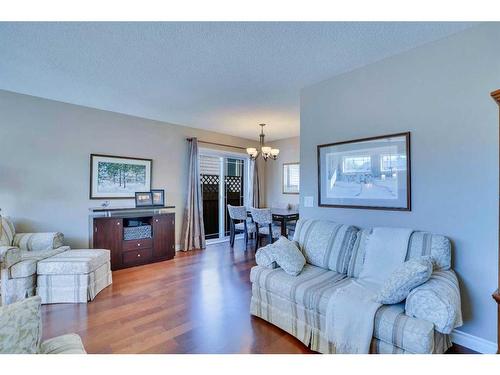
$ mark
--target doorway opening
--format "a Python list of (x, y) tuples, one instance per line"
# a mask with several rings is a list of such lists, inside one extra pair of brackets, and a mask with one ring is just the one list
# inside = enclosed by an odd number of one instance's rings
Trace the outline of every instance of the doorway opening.
[(203, 214), (205, 234), (205, 238), (214, 242), (227, 239), (229, 235), (229, 216), (227, 208), (227, 204), (238, 206), (246, 205), (246, 195), (248, 183), (249, 164), (248, 157), (240, 154), (218, 151), (201, 149), (200, 152), (200, 177), (203, 205)]

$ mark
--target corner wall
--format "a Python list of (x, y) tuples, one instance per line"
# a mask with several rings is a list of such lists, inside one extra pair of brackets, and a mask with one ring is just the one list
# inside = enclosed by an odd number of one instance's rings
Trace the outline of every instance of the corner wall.
[[(152, 188), (165, 189), (167, 205), (176, 205), (176, 243), (180, 243), (180, 233), (186, 197), (187, 175), (187, 146), (186, 137), (197, 137), (202, 140), (244, 147), (259, 145), (254, 141), (188, 127), (181, 126), (80, 106), (0, 90), (0, 207), (3, 215), (12, 217), (18, 231), (59, 231), (64, 233), (67, 243), (76, 248), (88, 248), (89, 230), (89, 207), (99, 207), (104, 200), (89, 200), (89, 158), (91, 153), (146, 158), (153, 158)], [(111, 200), (111, 206), (134, 207), (134, 199), (122, 200)]]
[(266, 162), (265, 186), (266, 196), (266, 205), (269, 207), (280, 207), (287, 204), (299, 204), (299, 194), (282, 194), (282, 185), (283, 163), (289, 163), (300, 162), (300, 137), (294, 137), (271, 142), (268, 145), (281, 150), (278, 159), (275, 161), (271, 160)]
[[(465, 325), (458, 330), (492, 343), (496, 342), (497, 326), (497, 307), (490, 296), (497, 286), (498, 258), (498, 235), (499, 153), (498, 106), (490, 97), (490, 92), (500, 88), (500, 23), (491, 23), (482, 25), (308, 87), (301, 93), (301, 204), (305, 196), (314, 196), (314, 208), (301, 207), (301, 216), (330, 219), (363, 227), (380, 226), (409, 227), (447, 235), (453, 242), (453, 263), (460, 280)], [(400, 132), (411, 131), (412, 212), (404, 212), (326, 208), (318, 208), (316, 145), (321, 144)]]

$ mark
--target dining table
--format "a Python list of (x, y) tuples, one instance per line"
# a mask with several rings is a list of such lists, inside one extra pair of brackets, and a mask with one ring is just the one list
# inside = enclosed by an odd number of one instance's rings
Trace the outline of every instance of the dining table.
[(279, 208), (271, 208), (272, 220), (280, 223), (281, 229), (281, 235), (287, 237), (287, 223), (299, 220), (299, 211), (295, 209)]

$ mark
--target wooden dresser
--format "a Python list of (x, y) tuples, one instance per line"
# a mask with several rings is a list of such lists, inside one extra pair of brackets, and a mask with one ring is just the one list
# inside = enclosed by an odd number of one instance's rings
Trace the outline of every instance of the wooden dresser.
[(113, 213), (112, 217), (93, 217), (93, 248), (111, 249), (111, 269), (115, 270), (171, 259), (175, 257), (175, 216), (174, 212), (160, 213), (156, 211), (155, 213), (142, 212), (122, 214)]

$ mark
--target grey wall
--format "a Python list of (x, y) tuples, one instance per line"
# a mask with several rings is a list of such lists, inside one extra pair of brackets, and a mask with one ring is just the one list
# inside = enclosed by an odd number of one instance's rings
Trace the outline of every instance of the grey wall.
[[(301, 204), (305, 196), (314, 196), (314, 208), (301, 208), (301, 217), (317, 217), (360, 226), (403, 226), (444, 234), (452, 239), (454, 247), (454, 267), (460, 278), (465, 325), (460, 330), (496, 343), (496, 305), (490, 296), (497, 286), (498, 252), (498, 151), (498, 107), (490, 97), (490, 92), (500, 87), (500, 23), (483, 25), (306, 88), (301, 93)], [(317, 208), (317, 173), (316, 146), (320, 144), (399, 132), (411, 131), (412, 143), (412, 212), (407, 212), (322, 208)]]
[(280, 153), (278, 159), (275, 161), (267, 161), (266, 164), (265, 184), (266, 188), (266, 205), (270, 207), (277, 207), (286, 204), (299, 204), (299, 195), (295, 194), (282, 194), (282, 172), (284, 163), (300, 162), (300, 137), (294, 137), (271, 142), (268, 145), (274, 148), (280, 148)]
[[(72, 247), (87, 247), (89, 234), (89, 208), (99, 206), (103, 200), (89, 200), (89, 154), (95, 153), (146, 158), (153, 159), (152, 188), (165, 188), (167, 204), (176, 205), (176, 239), (179, 244), (182, 217), (186, 196), (187, 162), (187, 148), (186, 137), (196, 136), (203, 140), (245, 147), (249, 145), (257, 146), (256, 142), (192, 128), (180, 126), (28, 96), (0, 90), (0, 206), (3, 215), (12, 216), (18, 231), (60, 231), (64, 233), (67, 241)], [(113, 206), (134, 206), (134, 200), (111, 200)]]

